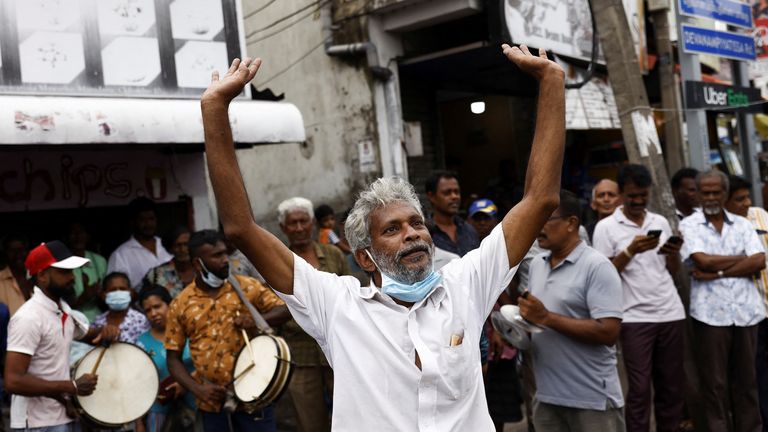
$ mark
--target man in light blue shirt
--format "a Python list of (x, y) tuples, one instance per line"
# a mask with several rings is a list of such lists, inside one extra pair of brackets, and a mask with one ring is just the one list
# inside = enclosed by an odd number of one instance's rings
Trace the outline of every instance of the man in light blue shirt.
[[(753, 226), (747, 219), (728, 212), (723, 208), (729, 185), (728, 177), (720, 171), (713, 170), (697, 175), (696, 182), (702, 211), (698, 211), (682, 220), (679, 228), (685, 240), (681, 253), (682, 259), (692, 267), (690, 314), (693, 319), (693, 334), (700, 375), (701, 391), (709, 431), (722, 431), (759, 432), (763, 430), (759, 409), (754, 362), (757, 336), (757, 324), (765, 318), (765, 309), (760, 295), (753, 282), (753, 275), (765, 267), (765, 251)], [(733, 426), (729, 427), (730, 419), (726, 402), (730, 397)]]
[(570, 192), (562, 192), (559, 207), (544, 226), (538, 238), (539, 246), (549, 251), (536, 256), (530, 264), (530, 292), (526, 293), (518, 300), (522, 317), (531, 322), (547, 328), (532, 337), (532, 351), (537, 389), (534, 405), (533, 422), (537, 430), (552, 432), (565, 431), (591, 431), (612, 432), (625, 430), (622, 408), (624, 404), (617, 371), (615, 343), (619, 335), (623, 307), (621, 281), (618, 272), (608, 259), (579, 239), (579, 217), (580, 211), (578, 198)]

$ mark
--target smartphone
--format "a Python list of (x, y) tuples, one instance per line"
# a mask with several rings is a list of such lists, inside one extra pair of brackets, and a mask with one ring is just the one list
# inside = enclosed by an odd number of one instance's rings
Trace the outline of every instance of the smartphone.
[(662, 232), (661, 230), (650, 230), (649, 232), (648, 230), (647, 236), (654, 237), (660, 237)]
[(667, 243), (673, 244), (677, 245), (682, 243), (683, 241), (683, 239), (681, 237), (677, 236), (671, 236), (667, 241)]

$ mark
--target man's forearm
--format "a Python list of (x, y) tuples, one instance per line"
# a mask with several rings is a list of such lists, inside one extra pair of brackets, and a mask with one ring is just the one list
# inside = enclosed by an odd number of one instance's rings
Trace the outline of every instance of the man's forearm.
[(565, 107), (564, 76), (561, 70), (555, 70), (543, 77), (539, 83), (539, 91), (537, 105), (536, 125), (529, 163), (526, 174), (524, 194), (534, 197), (545, 198), (558, 197), (561, 185), (561, 174), (563, 162), (565, 135)]
[(760, 253), (747, 257), (743, 257), (735, 264), (723, 270), (723, 277), (749, 277), (765, 268), (765, 258), (764, 254)]
[(178, 351), (174, 351), (175, 355), (171, 355), (169, 350), (166, 361), (168, 369), (171, 376), (183, 387), (198, 397), (198, 389), (199, 385), (189, 373), (179, 357)]
[(201, 106), (203, 121), (207, 164), (214, 193), (217, 198), (218, 215), (226, 232), (241, 227), (246, 227), (254, 222), (245, 186), (240, 173), (233, 142), (228, 113), (229, 104), (219, 100), (212, 98), (201, 100)]
[(617, 271), (617, 272), (621, 273), (626, 266), (628, 265), (632, 258), (631, 258), (622, 252), (616, 256), (610, 259), (613, 264)]
[(618, 328), (594, 319), (580, 319), (568, 317), (549, 311), (547, 320), (543, 324), (551, 329), (580, 342), (588, 344), (601, 345), (614, 345), (618, 336), (619, 332)]
[(723, 270), (725, 270), (743, 260), (744, 260), (745, 256), (728, 256), (712, 255), (701, 253), (696, 253), (691, 256), (691, 258), (698, 269), (708, 272), (717, 272)]
[(8, 393), (24, 396), (35, 397), (43, 396), (50, 397), (57, 397), (63, 394), (75, 394), (76, 390), (71, 380), (49, 381), (27, 374), (21, 375), (10, 375), (6, 376), (5, 389)]
[(283, 324), (291, 319), (291, 315), (286, 305), (280, 305), (282, 306), (277, 306), (262, 315), (264, 319), (270, 326), (275, 326)]

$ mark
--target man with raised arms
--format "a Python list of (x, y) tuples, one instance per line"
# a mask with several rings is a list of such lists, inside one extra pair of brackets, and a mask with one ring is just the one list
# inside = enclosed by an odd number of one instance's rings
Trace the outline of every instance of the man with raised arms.
[(412, 186), (399, 178), (382, 178), (372, 183), (357, 199), (344, 229), (357, 263), (374, 277), (371, 286), (363, 286), (353, 277), (320, 272), (291, 252), (280, 240), (254, 222), (242, 177), (239, 173), (227, 111), (229, 103), (257, 73), (261, 60), (235, 60), (222, 79), (216, 72), (201, 101), (208, 166), (224, 232), (249, 259), (288, 306), (295, 320), (318, 342), (335, 371), (333, 430), (400, 431), (494, 431), (485, 399), (478, 346), (481, 328), (495, 301), (509, 283), (518, 264), (558, 204), (565, 129), (563, 70), (541, 51), (535, 56), (525, 47), (503, 46), (503, 52), (512, 62), (539, 82), (537, 121), (525, 185), (525, 195), (477, 249), (443, 267), (439, 272), (433, 271), (433, 242), (424, 223), (424, 215)]

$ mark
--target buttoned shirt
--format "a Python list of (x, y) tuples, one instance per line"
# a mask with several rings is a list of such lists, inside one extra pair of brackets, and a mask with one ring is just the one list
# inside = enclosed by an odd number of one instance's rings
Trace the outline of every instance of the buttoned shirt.
[(434, 222), (434, 220), (429, 220), (427, 223), (435, 246), (449, 252), (454, 253), (460, 256), (464, 256), (468, 252), (478, 247), (479, 243), (479, 238), (475, 229), (458, 216), (454, 216), (453, 220), (456, 227), (456, 241), (452, 240), (449, 235), (440, 229)]
[(4, 303), (8, 308), (11, 315), (12, 315), (24, 304), (26, 300), (9, 266), (7, 266), (2, 270), (0, 270), (0, 303)]
[[(120, 332), (118, 340), (121, 342), (125, 342), (135, 344), (139, 336), (150, 330), (150, 324), (146, 316), (142, 313), (132, 308), (129, 308), (122, 322), (120, 323), (119, 328)], [(93, 323), (95, 326), (102, 327), (107, 325), (108, 317), (111, 311), (107, 311), (96, 317)]]
[[(291, 319), (280, 327), (280, 335), (284, 337), (289, 346), (291, 353), (291, 359), (298, 367), (307, 366), (328, 366), (328, 361), (315, 340), (304, 331), (295, 320)], [(313, 242), (313, 246), (319, 262), (318, 270), (336, 274), (340, 276), (351, 275), (351, 272), (342, 251), (335, 246)]]
[(593, 237), (593, 244), (595, 249), (610, 259), (619, 255), (631, 244), (636, 236), (646, 235), (650, 230), (661, 230), (660, 243), (656, 248), (634, 255), (620, 273), (623, 290), (624, 308), (623, 323), (640, 323), (667, 322), (685, 319), (684, 308), (672, 278), (666, 267), (666, 256), (657, 252), (672, 234), (671, 228), (667, 220), (660, 215), (647, 211), (640, 226), (625, 216), (622, 205), (609, 216), (597, 223)]
[[(336, 431), (462, 431), (493, 431), (494, 427), (487, 409), (478, 346), (483, 324), (499, 295), (511, 280), (516, 268), (510, 268), (501, 223), (484, 239), (479, 248), (447, 264), (439, 270), (442, 280), (426, 297), (409, 308), (398, 304), (374, 286), (363, 286), (353, 277), (320, 272), (298, 256), (294, 256), (293, 295), (278, 294), (287, 304), (294, 318), (319, 344), (334, 369), (334, 403), (332, 427)], [(421, 370), (415, 364), (417, 351)]]
[(131, 238), (119, 246), (112, 254), (109, 258), (108, 265), (108, 273), (116, 272), (122, 272), (128, 275), (132, 287), (138, 290), (144, 277), (150, 269), (165, 263), (171, 260), (174, 257), (165, 250), (159, 238), (155, 236), (155, 253), (153, 253), (142, 245), (132, 236)]
[[(232, 379), (236, 357), (245, 344), (240, 331), (235, 327), (234, 319), (238, 313), (247, 316), (251, 316), (228, 281), (219, 288), (214, 298), (209, 296), (193, 282), (184, 289), (171, 304), (167, 318), (165, 346), (167, 350), (182, 351), (188, 339), (190, 352), (195, 368), (194, 376), (200, 383), (204, 379), (213, 383), (226, 386)], [(260, 313), (265, 313), (277, 306), (284, 304), (272, 291), (253, 278), (235, 275), (245, 295)], [(198, 400), (198, 406), (201, 410), (209, 412), (219, 412), (221, 408)]]
[[(73, 339), (80, 339), (88, 332), (88, 324), (78, 320), (72, 315), (70, 307), (63, 300), (58, 304), (44, 294), (39, 288), (35, 287), (31, 299), (20, 307), (10, 321), (8, 337), (8, 351), (24, 354), (31, 357), (27, 372), (28, 374), (47, 381), (70, 380), (69, 353)], [(50, 397), (31, 397), (12, 395), (11, 408), (11, 428), (39, 428), (66, 424), (74, 421), (67, 416), (63, 405)]]
[[(766, 313), (763, 301), (753, 282), (751, 277), (725, 277), (707, 281), (699, 281), (692, 277), (691, 286), (690, 315), (697, 320), (712, 326), (750, 326), (758, 323), (765, 318)], [(766, 252), (752, 224), (746, 219), (723, 210), (725, 220), (720, 234), (713, 225), (707, 221), (703, 212), (698, 211), (682, 220), (679, 227), (685, 240), (681, 252), (682, 259), (692, 265), (689, 257), (695, 253), (725, 256), (748, 256)]]
[[(542, 402), (566, 407), (604, 411), (608, 407), (623, 407), (623, 399), (616, 367), (616, 346), (583, 343), (550, 328), (533, 336), (531, 350), (537, 387), (536, 398)], [(549, 311), (572, 318), (581, 319), (622, 318), (622, 292), (621, 281), (613, 264), (604, 256), (582, 241), (564, 260), (552, 268), (550, 262), (552, 252), (545, 252), (534, 258), (530, 265), (530, 292), (540, 300)]]
[[(768, 213), (763, 208), (757, 207), (749, 207), (747, 218), (753, 225), (763, 245), (764, 249), (768, 252)], [(754, 277), (754, 281), (762, 298), (768, 312), (768, 293), (766, 289), (768, 286), (768, 268), (762, 270), (758, 275)], [(768, 253), (766, 254), (766, 260), (768, 264)]]

